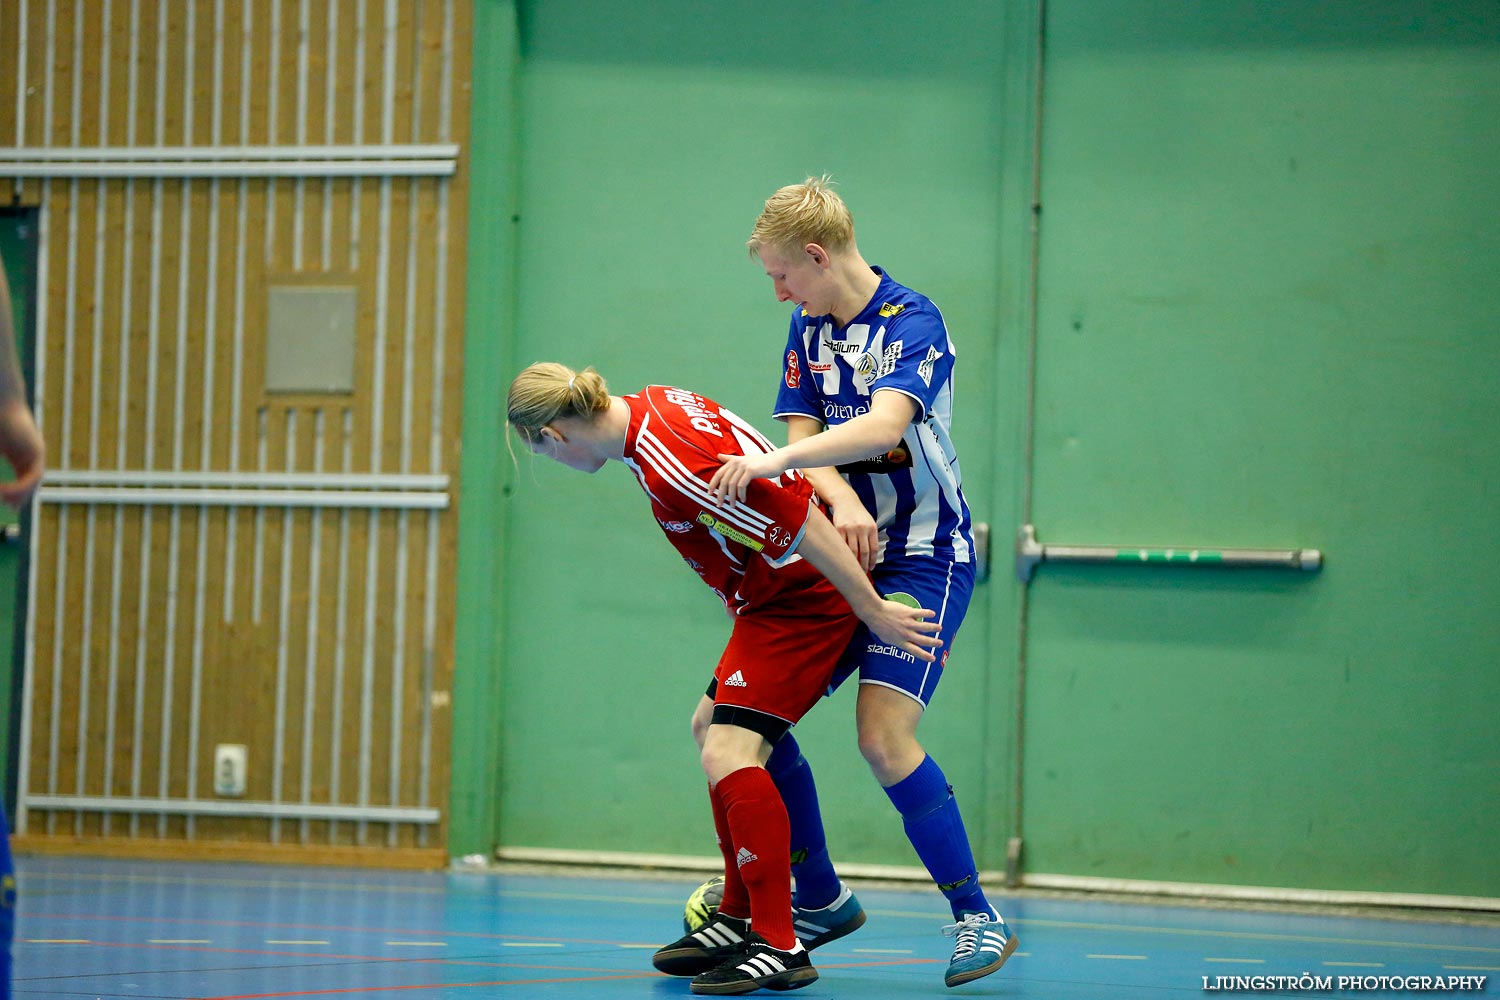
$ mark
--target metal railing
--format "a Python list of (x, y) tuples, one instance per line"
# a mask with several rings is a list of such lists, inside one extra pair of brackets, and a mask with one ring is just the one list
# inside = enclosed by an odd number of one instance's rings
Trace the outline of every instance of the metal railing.
[(1323, 566), (1323, 553), (1317, 549), (1276, 549), (1124, 546), (1043, 544), (1037, 540), (1034, 525), (1026, 524), (1017, 534), (1015, 554), (1016, 577), (1023, 583), (1030, 581), (1040, 563), (1080, 563), (1126, 565), (1161, 565), (1233, 568), (1269, 568), (1317, 571)]

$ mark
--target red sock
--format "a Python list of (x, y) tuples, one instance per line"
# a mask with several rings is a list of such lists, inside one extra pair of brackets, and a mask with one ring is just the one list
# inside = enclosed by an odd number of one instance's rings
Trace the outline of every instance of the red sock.
[(735, 862), (735, 853), (725, 805), (718, 791), (710, 784), (709, 793), (718, 843), (725, 862), (725, 883), (719, 910), (723, 915), (747, 919), (751, 912), (750, 898)]
[(716, 791), (724, 806), (733, 845), (732, 865), (737, 868), (749, 897), (752, 928), (774, 947), (790, 951), (796, 943), (792, 917), (790, 875), (790, 831), (785, 807), (769, 774), (762, 767), (743, 767), (717, 782)]

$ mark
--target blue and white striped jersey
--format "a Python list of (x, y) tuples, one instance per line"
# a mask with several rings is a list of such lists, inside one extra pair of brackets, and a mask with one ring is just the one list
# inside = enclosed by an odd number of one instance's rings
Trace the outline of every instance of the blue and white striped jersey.
[(970, 513), (961, 488), (961, 470), (950, 438), (955, 350), (938, 309), (927, 297), (897, 283), (877, 267), (880, 284), (871, 302), (845, 327), (837, 328), (831, 315), (809, 316), (799, 307), (794, 310), (774, 417), (812, 416), (831, 428), (869, 411), (872, 394), (883, 389), (900, 392), (919, 402), (920, 415), (903, 436), (902, 444), (891, 452), (839, 467), (877, 524), (880, 532), (879, 560), (918, 555), (969, 563), (973, 558)]

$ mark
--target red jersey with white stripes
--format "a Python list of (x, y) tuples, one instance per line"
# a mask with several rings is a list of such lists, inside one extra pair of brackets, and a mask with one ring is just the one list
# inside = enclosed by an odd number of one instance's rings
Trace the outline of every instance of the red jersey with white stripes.
[(774, 479), (753, 480), (745, 500), (721, 507), (712, 500), (707, 484), (721, 464), (718, 454), (742, 455), (770, 452), (775, 447), (748, 423), (710, 399), (686, 390), (650, 385), (636, 394), (623, 396), (632, 411), (623, 456), (651, 500), (654, 515), (669, 541), (733, 614), (742, 615), (768, 609), (805, 614), (849, 615), (848, 605), (823, 575), (795, 554), (816, 497), (810, 484), (794, 469)]

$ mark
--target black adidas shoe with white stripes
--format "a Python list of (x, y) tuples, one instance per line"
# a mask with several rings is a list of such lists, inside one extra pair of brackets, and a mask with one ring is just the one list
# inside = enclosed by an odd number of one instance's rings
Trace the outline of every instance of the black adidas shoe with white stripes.
[(704, 926), (655, 952), (652, 961), (655, 968), (664, 973), (677, 976), (695, 976), (713, 969), (739, 954), (749, 930), (749, 920), (724, 915), (716, 912)]
[(738, 954), (712, 970), (700, 974), (691, 981), (690, 989), (694, 994), (728, 995), (748, 993), (758, 989), (785, 991), (807, 986), (820, 978), (811, 963), (809, 954), (799, 940), (791, 952), (774, 948), (758, 934), (749, 932)]

